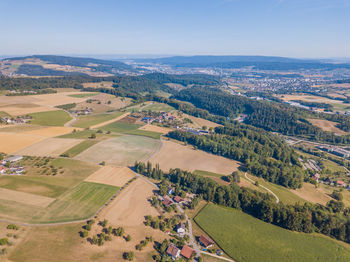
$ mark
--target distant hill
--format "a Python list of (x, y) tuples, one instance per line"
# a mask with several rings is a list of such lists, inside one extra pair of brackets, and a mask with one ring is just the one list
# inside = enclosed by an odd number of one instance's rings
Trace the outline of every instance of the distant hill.
[(0, 72), (4, 75), (17, 75), (40, 76), (56, 76), (79, 75), (102, 76), (110, 76), (123, 74), (127, 74), (134, 71), (132, 67), (122, 62), (90, 58), (73, 57), (50, 55), (33, 55), (33, 56), (6, 58), (0, 61)]
[(172, 57), (149, 59), (140, 59), (139, 62), (149, 62), (165, 64), (175, 67), (210, 67), (231, 68), (254, 67), (255, 69), (268, 70), (286, 70), (309, 69), (325, 69), (346, 68), (350, 68), (350, 64), (344, 64), (327, 63), (320, 60), (303, 59), (269, 56), (174, 56)]

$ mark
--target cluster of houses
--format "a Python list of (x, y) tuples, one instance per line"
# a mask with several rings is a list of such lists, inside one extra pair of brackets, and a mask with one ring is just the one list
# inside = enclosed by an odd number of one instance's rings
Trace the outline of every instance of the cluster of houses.
[(24, 167), (20, 165), (16, 165), (15, 163), (23, 158), (22, 156), (13, 156), (1, 161), (0, 162), (0, 174), (16, 175), (20, 175), (25, 171)]
[(175, 116), (168, 112), (161, 112), (160, 115), (155, 117), (147, 116), (141, 119), (141, 121), (145, 122), (145, 123), (149, 124), (153, 122), (157, 123), (161, 123), (167, 121), (173, 121), (177, 119), (176, 116)]
[(318, 149), (331, 153), (340, 157), (341, 157), (349, 159), (350, 157), (350, 153), (349, 151), (342, 148), (337, 147), (333, 146), (317, 146)]
[(2, 123), (11, 124), (21, 124), (28, 123), (32, 118), (29, 116), (18, 116), (15, 118), (4, 116), (5, 117), (1, 117), (1, 121)]
[(318, 173), (315, 174), (311, 176), (312, 177), (310, 178), (319, 183), (326, 184), (332, 186), (340, 187), (345, 188), (350, 191), (350, 185), (349, 185), (345, 182), (342, 180), (333, 180), (328, 177), (326, 179), (322, 180), (320, 178), (320, 174)]
[(84, 108), (86, 109), (76, 110), (70, 110), (69, 112), (74, 115), (88, 115), (92, 113), (93, 111), (93, 109), (91, 108)]

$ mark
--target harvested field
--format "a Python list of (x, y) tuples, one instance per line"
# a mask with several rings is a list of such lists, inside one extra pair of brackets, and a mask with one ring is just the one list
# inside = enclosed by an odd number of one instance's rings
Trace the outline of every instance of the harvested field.
[[(126, 98), (116, 97), (113, 95), (102, 93), (101, 93), (96, 96), (92, 98), (95, 99), (101, 102), (102, 105), (106, 105), (113, 108), (114, 109), (119, 109), (125, 107), (131, 103), (131, 99), (130, 98)], [(95, 103), (97, 102), (92, 102)]]
[(75, 157), (75, 159), (92, 163), (100, 163), (103, 161), (110, 165), (127, 166), (132, 164), (136, 161), (145, 160), (155, 152), (159, 148), (160, 142), (157, 140), (139, 136), (126, 135), (102, 141), (99, 143), (89, 148), (80, 154)]
[(46, 138), (36, 135), (25, 134), (21, 134), (2, 132), (0, 136), (0, 152), (11, 154), (22, 149), (40, 141)]
[(320, 128), (325, 131), (333, 132), (337, 134), (342, 135), (346, 134), (348, 133), (336, 127), (337, 123), (335, 122), (330, 121), (321, 119), (307, 119), (310, 123)]
[(50, 107), (54, 107), (59, 105), (73, 103), (80, 103), (90, 98), (88, 97), (72, 97), (72, 95), (75, 95), (88, 94), (87, 92), (81, 93), (83, 92), (60, 92), (62, 93), (48, 94), (38, 95), (28, 96), (28, 99), (31, 99), (32, 103), (42, 106)]
[(164, 127), (162, 127), (150, 124), (148, 124), (143, 126), (138, 130), (142, 130), (154, 132), (165, 134), (166, 134), (171, 131), (172, 131), (172, 129)]
[(37, 143), (31, 145), (16, 152), (16, 154), (22, 155), (35, 156), (46, 156), (57, 157), (61, 154), (65, 152), (72, 147), (80, 143), (81, 141), (82, 140), (74, 139), (52, 138), (48, 138), (46, 139), (41, 141)]
[(146, 215), (150, 215), (155, 216), (159, 215), (158, 211), (155, 209), (147, 199), (153, 195), (154, 187), (141, 178), (139, 178), (134, 181), (124, 190), (121, 193), (116, 199), (112, 201), (108, 207), (102, 211), (101, 216), (107, 219), (110, 223), (122, 226), (138, 226), (142, 225)]
[(312, 203), (317, 203), (322, 205), (326, 205), (332, 198), (323, 192), (323, 190), (318, 188), (315, 188), (315, 186), (309, 183), (303, 183), (303, 187), (299, 189), (293, 190), (291, 189), (290, 191), (301, 198)]
[(111, 81), (102, 81), (100, 82), (95, 82), (83, 83), (84, 88), (95, 88), (97, 89), (102, 88), (109, 89), (113, 89), (113, 82)]
[(135, 175), (130, 169), (126, 167), (122, 167), (104, 166), (91, 175), (87, 178), (86, 177), (85, 181), (98, 183), (116, 186), (121, 187), (125, 185), (128, 181), (134, 177), (135, 177)]
[(56, 110), (56, 109), (48, 107), (35, 105), (36, 104), (16, 104), (14, 105), (1, 106), (0, 109), (0, 110), (5, 112), (13, 116), (25, 115), (33, 113), (49, 111), (53, 111)]
[(159, 163), (161, 169), (165, 170), (169, 170), (171, 168), (180, 168), (189, 171), (200, 170), (227, 175), (232, 173), (234, 171), (240, 166), (239, 162), (215, 155), (199, 150), (195, 150), (187, 146), (182, 145), (171, 141), (163, 141), (162, 146), (159, 152), (153, 156), (150, 160), (153, 164)]
[(54, 137), (64, 135), (72, 132), (72, 131), (77, 128), (67, 127), (42, 127), (44, 128), (40, 128), (33, 130), (23, 132), (26, 134), (37, 135), (47, 137)]
[(3, 188), (0, 188), (0, 200), (7, 200), (14, 201), (20, 203), (41, 207), (46, 207), (54, 201), (56, 199), (43, 196), (27, 193), (11, 190)]
[(203, 126), (207, 126), (208, 128), (212, 127), (214, 128), (221, 125), (205, 119), (196, 117), (189, 115), (184, 114), (183, 116), (184, 118), (188, 118), (192, 120), (195, 125), (197, 125), (198, 128), (202, 128)]

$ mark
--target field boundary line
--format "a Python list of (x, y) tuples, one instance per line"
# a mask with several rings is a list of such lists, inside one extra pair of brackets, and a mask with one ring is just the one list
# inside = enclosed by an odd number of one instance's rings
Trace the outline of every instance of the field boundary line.
[[(280, 203), (278, 202), (280, 201), (277, 195), (269, 189), (268, 188), (264, 186), (259, 184), (259, 186), (266, 190), (273, 195), (276, 199), (276, 203)], [(245, 172), (245, 178), (249, 180), (251, 183), (255, 183), (255, 181), (251, 179), (247, 176), (247, 172)]]
[(127, 117), (130, 113), (131, 112), (127, 112), (123, 114), (110, 120), (104, 122), (91, 126), (90, 125), (90, 129), (94, 129), (99, 128), (101, 127), (117, 121), (125, 117), (126, 115)]

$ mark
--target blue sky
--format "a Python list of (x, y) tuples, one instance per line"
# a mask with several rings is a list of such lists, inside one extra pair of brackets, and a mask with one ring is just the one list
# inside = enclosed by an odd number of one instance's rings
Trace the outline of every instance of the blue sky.
[(113, 0), (58, 0), (0, 0), (0, 55), (39, 54), (162, 54), (181, 55), (204, 54), (226, 55), (231, 54), (262, 55), (276, 55), (292, 57), (350, 57), (350, 0)]

